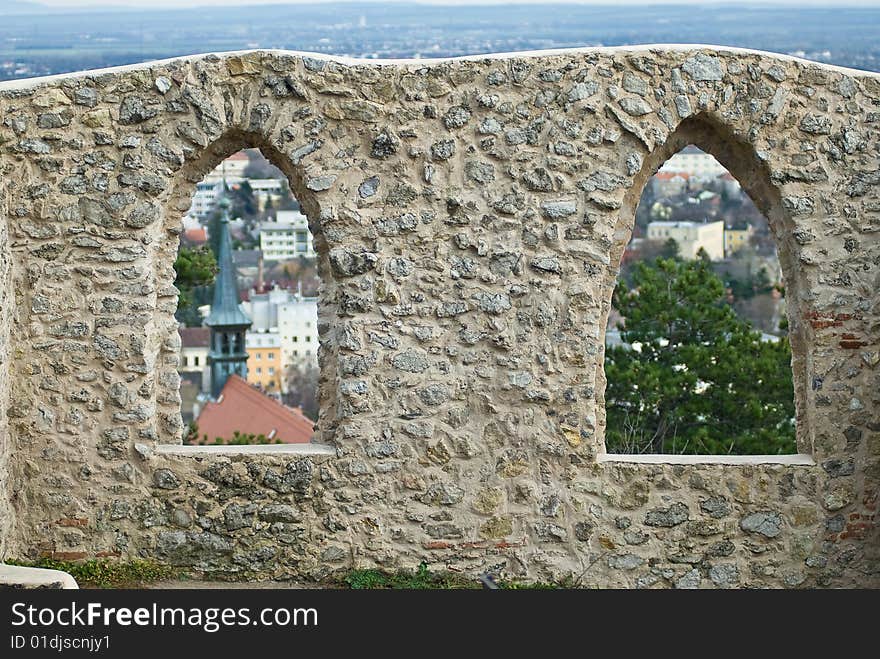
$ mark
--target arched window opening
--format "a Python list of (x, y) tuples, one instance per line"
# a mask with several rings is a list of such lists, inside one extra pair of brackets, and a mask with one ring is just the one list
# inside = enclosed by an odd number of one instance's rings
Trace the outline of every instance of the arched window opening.
[(310, 442), (318, 415), (318, 337), (314, 337), (313, 354), (300, 357), (293, 349), (290, 333), (317, 324), (320, 280), (314, 241), (305, 212), (291, 190), (287, 176), (254, 147), (235, 152), (217, 165), (197, 184), (185, 217), (175, 269), (179, 294), (177, 314), (182, 353), (177, 363), (181, 381), (181, 416), (186, 427), (185, 444), (263, 443), (268, 431), (260, 423), (281, 424), (282, 430), (272, 436), (271, 444)]
[(638, 201), (631, 238), (621, 256), (619, 277), (611, 301), (605, 340), (605, 440), (607, 453), (776, 455), (796, 453), (794, 395), (786, 309), (785, 286), (771, 226), (733, 175), (712, 156), (690, 143), (669, 158), (645, 184)]

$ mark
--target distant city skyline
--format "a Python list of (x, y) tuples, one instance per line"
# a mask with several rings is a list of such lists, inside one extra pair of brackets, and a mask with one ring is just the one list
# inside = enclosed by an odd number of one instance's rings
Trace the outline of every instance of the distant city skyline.
[[(785, 6), (797, 5), (820, 6), (850, 6), (867, 7), (880, 6), (880, 0), (769, 0), (688, 0), (388, 0), (392, 2), (402, 2), (414, 4), (451, 5), (496, 5), (519, 4), (552, 4), (615, 5), (679, 5), (683, 4), (741, 5)], [(34, 3), (57, 8), (117, 7), (138, 8), (183, 8), (205, 6), (237, 6), (279, 4), (329, 4), (342, 2), (349, 3), (377, 3), (383, 0), (30, 0)]]
[(880, 20), (880, 0), (844, 0), (862, 5), (825, 5), (826, 0), (779, 0), (780, 4), (743, 0), (617, 0), (541, 0), (482, 0), (482, 4), (460, 0), (252, 0), (243, 6), (239, 0), (0, 0), (0, 81), (98, 69), (209, 52), (260, 49), (283, 49), (362, 59), (425, 59), (568, 48), (630, 46), (638, 44), (711, 44), (774, 52), (850, 68), (880, 72), (880, 43), (876, 39)]

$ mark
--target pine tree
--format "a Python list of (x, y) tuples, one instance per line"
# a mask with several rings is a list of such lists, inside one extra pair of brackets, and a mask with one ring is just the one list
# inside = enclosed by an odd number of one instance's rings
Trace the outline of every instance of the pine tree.
[(706, 260), (686, 261), (659, 258), (652, 264), (639, 263), (634, 270), (632, 289), (616, 288), (613, 303), (626, 321), (619, 328), (626, 346), (609, 348), (606, 353), (607, 399), (606, 445), (610, 453), (775, 454), (795, 452), (794, 410), (790, 346), (786, 337), (776, 343), (766, 342), (724, 302), (725, 288)]
[(680, 247), (677, 241), (673, 238), (668, 238), (663, 244), (659, 257), (669, 259), (675, 259), (680, 258)]
[(232, 213), (232, 217), (250, 219), (257, 215), (258, 211), (258, 205), (249, 181), (246, 180), (231, 189)]

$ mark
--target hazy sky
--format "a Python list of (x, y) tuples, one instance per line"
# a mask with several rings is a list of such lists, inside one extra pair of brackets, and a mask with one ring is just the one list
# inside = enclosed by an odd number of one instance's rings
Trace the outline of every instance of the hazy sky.
[[(646, 4), (722, 4), (791, 5), (815, 5), (880, 6), (880, 0), (769, 0), (694, 0), (414, 0), (430, 4), (511, 4), (511, 2), (534, 4), (545, 2), (568, 2), (580, 4), (601, 4), (608, 5), (629, 4), (633, 5)], [(360, 2), (377, 0), (34, 0), (42, 4), (59, 7), (106, 6), (124, 6), (149, 8), (161, 6), (166, 7), (217, 6), (222, 5), (293, 4), (298, 2), (315, 3), (325, 3), (333, 1)]]

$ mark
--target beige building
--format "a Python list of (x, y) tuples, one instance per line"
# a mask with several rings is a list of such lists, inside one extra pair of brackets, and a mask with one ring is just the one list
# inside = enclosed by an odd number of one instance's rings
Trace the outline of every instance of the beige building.
[(225, 159), (202, 179), (207, 182), (221, 182), (225, 179), (228, 184), (239, 183), (245, 179), (245, 171), (250, 164), (250, 159), (245, 151), (239, 151)]
[(208, 357), (210, 337), (210, 330), (206, 327), (180, 327), (178, 330), (181, 340), (180, 355), (178, 369), (179, 373), (189, 373), (198, 374), (199, 387), (201, 391), (209, 391), (210, 371), (208, 363)]
[(691, 259), (697, 258), (697, 253), (701, 248), (705, 250), (712, 261), (724, 258), (724, 221), (706, 223), (665, 221), (648, 223), (647, 239), (664, 242), (672, 238), (679, 244), (679, 252), (682, 258)]
[(715, 157), (702, 151), (693, 145), (689, 145), (669, 158), (659, 169), (657, 173), (683, 173), (700, 178), (711, 179), (728, 173), (727, 169), (717, 161)]

